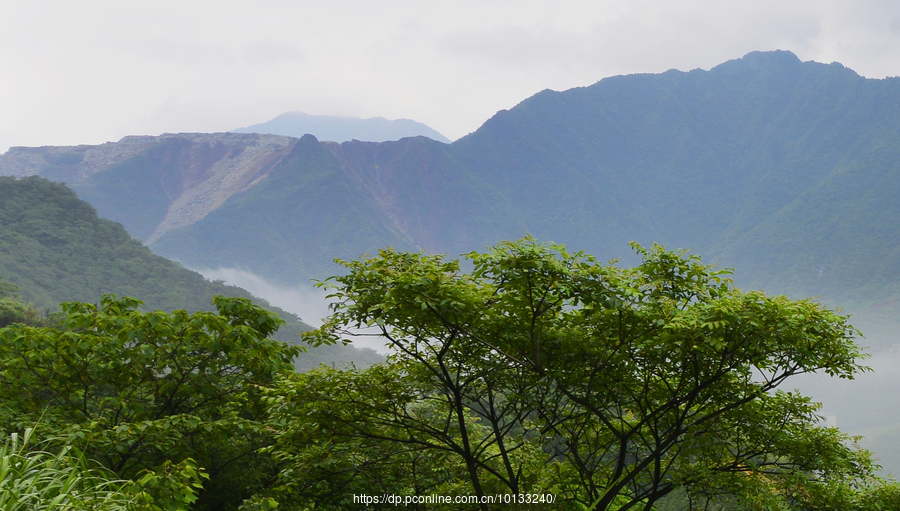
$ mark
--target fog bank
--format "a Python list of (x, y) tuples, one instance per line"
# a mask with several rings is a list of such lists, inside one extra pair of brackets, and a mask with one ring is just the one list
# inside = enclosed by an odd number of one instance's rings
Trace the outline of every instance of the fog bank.
[[(227, 268), (222, 267), (214, 269), (194, 269), (210, 280), (221, 280), (228, 284), (243, 288), (252, 294), (267, 301), (271, 304), (299, 316), (302, 321), (313, 327), (321, 326), (324, 318), (330, 315), (328, 293), (324, 290), (311, 285), (283, 286), (273, 283), (251, 272), (237, 268)], [(383, 355), (388, 354), (388, 350), (382, 341), (374, 337), (359, 336), (352, 338), (354, 346), (361, 348), (371, 348)]]

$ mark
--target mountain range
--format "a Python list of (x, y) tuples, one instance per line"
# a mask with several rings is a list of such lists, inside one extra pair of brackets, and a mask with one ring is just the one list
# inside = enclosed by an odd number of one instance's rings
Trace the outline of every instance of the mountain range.
[(881, 312), (891, 311), (900, 292), (900, 204), (896, 164), (900, 151), (900, 78), (867, 79), (837, 63), (802, 62), (790, 51), (754, 52), (710, 69), (610, 77), (590, 86), (559, 92), (545, 90), (490, 118), (477, 131), (449, 145), (421, 136), (386, 142), (327, 142), (308, 134), (299, 138), (258, 134), (168, 134), (157, 137), (132, 137), (98, 146), (13, 148), (0, 157), (0, 175), (37, 175), (65, 182), (106, 217), (118, 221), (156, 252), (194, 268), (239, 267), (279, 283), (304, 283), (339, 271), (332, 258), (351, 259), (389, 245), (399, 249), (458, 254), (528, 233), (603, 257), (633, 261), (628, 241), (688, 248), (710, 262), (735, 268), (739, 285), (799, 296), (813, 295)]
[[(734, 268), (737, 285), (800, 298), (812, 296), (854, 312), (853, 323), (868, 335), (878, 373), (839, 388), (808, 379), (805, 384), (830, 400), (822, 413), (839, 416), (840, 425), (870, 436), (878, 452), (892, 452), (890, 470), (900, 474), (900, 454), (890, 450), (900, 439), (900, 402), (882, 391), (897, 384), (900, 266), (900, 78), (868, 79), (837, 63), (802, 62), (790, 51), (753, 52), (710, 69), (609, 77), (589, 86), (562, 91), (544, 90), (487, 120), (478, 130), (450, 144), (420, 136), (384, 142), (368, 142), (327, 135), (298, 137), (258, 133), (190, 133), (127, 137), (118, 142), (91, 146), (12, 148), (0, 157), (0, 176), (39, 176), (68, 185), (103, 217), (115, 220), (154, 251), (194, 269), (238, 268), (283, 285), (303, 284), (340, 272), (333, 258), (352, 259), (385, 247), (456, 255), (527, 234), (625, 264), (636, 262), (629, 241), (689, 249), (707, 262)], [(23, 249), (50, 250), (56, 237), (24, 225), (14, 236), (32, 236)], [(2, 277), (18, 278), (0, 256)], [(30, 252), (16, 259), (26, 268)]]
[[(249, 298), (270, 311), (278, 313), (285, 322), (274, 338), (293, 344), (301, 343), (300, 333), (312, 329), (295, 315), (274, 306), (240, 288), (208, 280), (200, 274), (155, 254), (131, 236), (120, 224), (99, 217), (91, 205), (79, 199), (69, 188), (37, 176), (22, 178), (0, 177), (0, 282), (8, 281), (18, 287), (22, 300), (51, 312), (64, 300), (97, 303), (104, 293), (140, 298), (148, 310), (215, 310), (210, 301), (215, 294)], [(322, 364), (354, 362), (362, 364), (377, 362), (383, 359), (372, 351), (340, 346), (327, 346), (302, 353), (294, 363), (301, 371)]]

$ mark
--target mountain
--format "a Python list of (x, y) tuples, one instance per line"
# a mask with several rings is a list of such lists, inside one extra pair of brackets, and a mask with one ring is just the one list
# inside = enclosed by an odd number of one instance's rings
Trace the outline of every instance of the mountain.
[[(309, 279), (321, 279), (340, 270), (332, 261), (336, 257), (351, 259), (389, 245), (399, 249), (443, 251), (449, 247), (481, 246), (502, 235), (502, 228), (482, 236), (483, 227), (513, 218), (514, 211), (504, 207), (503, 195), (460, 167), (447, 152), (447, 146), (423, 137), (392, 143), (321, 143), (308, 134), (297, 141), (291, 152), (253, 188), (235, 194), (224, 204), (199, 221), (161, 236), (151, 245), (156, 252), (175, 257), (194, 267), (218, 267), (237, 263), (268, 279), (293, 284), (309, 283)], [(479, 238), (473, 238), (469, 230), (475, 231)]]
[(167, 231), (197, 221), (221, 205), (228, 197), (257, 183), (273, 165), (289, 154), (296, 139), (268, 135), (204, 134), (164, 135), (157, 137), (135, 136), (97, 146), (13, 148), (3, 155), (2, 174), (19, 177), (36, 174), (67, 184), (96, 208), (100, 216), (121, 222), (132, 235), (146, 242), (151, 242)]
[[(279, 314), (287, 322), (275, 336), (281, 341), (300, 343), (299, 332), (311, 329), (296, 316), (251, 296), (246, 290), (205, 279), (201, 275), (153, 253), (129, 235), (122, 225), (99, 217), (91, 205), (81, 200), (66, 186), (35, 176), (18, 179), (0, 176), (0, 277), (20, 287), (23, 299), (43, 308), (54, 309), (62, 301), (98, 302), (103, 293), (140, 298), (150, 310), (214, 310), (210, 299), (217, 294), (250, 298), (262, 306)], [(319, 364), (354, 360), (360, 363), (370, 363), (381, 358), (369, 350), (359, 350), (340, 347), (330, 347), (304, 353), (297, 361), (298, 368), (307, 369)]]
[(900, 296), (898, 233), (900, 215), (895, 164), (900, 154), (900, 79), (869, 80), (840, 65), (802, 62), (790, 52), (755, 52), (711, 69), (611, 77), (589, 86), (560, 92), (542, 91), (509, 110), (498, 112), (475, 132), (449, 145), (420, 136), (387, 142), (326, 142), (309, 135), (298, 138), (253, 134), (168, 134), (158, 137), (132, 137), (100, 146), (13, 148), (0, 158), (0, 174), (38, 174), (67, 183), (103, 215), (118, 221), (157, 252), (194, 268), (239, 267), (285, 284), (304, 283), (339, 271), (332, 258), (354, 258), (386, 246), (456, 255), (528, 233), (597, 255), (634, 262), (628, 241), (689, 248), (709, 261), (736, 268), (739, 285), (800, 296), (819, 295), (830, 301), (888, 314)]
[(389, 120), (381, 117), (362, 119), (353, 117), (318, 115), (312, 115), (299, 112), (286, 112), (269, 121), (243, 128), (232, 130), (232, 133), (252, 133), (281, 135), (299, 138), (306, 134), (311, 134), (321, 140), (341, 142), (355, 140), (378, 142), (398, 140), (409, 137), (424, 136), (440, 142), (450, 143), (448, 139), (435, 130), (424, 124), (408, 119)]
[[(127, 137), (118, 142), (94, 146), (15, 148), (0, 156), (0, 175), (38, 175), (66, 183), (103, 216), (119, 222), (156, 252), (195, 269), (239, 268), (282, 285), (302, 284), (340, 272), (332, 258), (351, 259), (387, 246), (456, 255), (527, 234), (625, 264), (636, 262), (627, 242), (689, 248), (709, 262), (734, 268), (737, 285), (800, 298), (810, 296), (853, 312), (852, 323), (869, 336), (861, 344), (872, 346), (874, 373), (839, 384), (814, 376), (799, 385), (825, 404), (823, 415), (836, 415), (842, 428), (870, 436), (879, 452), (897, 436), (900, 402), (884, 389), (898, 385), (900, 270), (900, 78), (867, 79), (837, 63), (802, 62), (790, 52), (755, 52), (710, 69), (610, 77), (589, 86), (560, 92), (544, 90), (487, 120), (477, 131), (449, 145), (423, 136), (378, 143), (243, 133), (167, 134), (157, 137)], [(20, 232), (34, 234), (17, 261), (23, 267), (63, 236), (44, 236), (37, 223)], [(885, 463), (897, 475), (900, 462), (895, 456)], [(0, 273), (13, 281), (13, 275), (0, 257)], [(56, 273), (42, 280), (53, 284)]]
[(454, 143), (457, 156), (476, 174), (490, 177), (490, 183), (508, 192), (537, 238), (559, 240), (605, 257), (621, 256), (611, 248), (630, 240), (687, 248), (735, 269), (742, 284), (798, 295), (827, 295), (848, 300), (887, 300), (897, 292), (886, 283), (896, 281), (894, 269), (899, 262), (894, 238), (900, 219), (897, 203), (895, 163), (900, 149), (900, 79), (870, 80), (838, 64), (803, 63), (789, 52), (753, 53), (709, 70), (611, 77), (592, 86), (561, 92), (544, 91), (487, 121), (480, 130)]
[[(132, 137), (99, 146), (13, 148), (0, 157), (0, 174), (19, 176), (38, 175), (66, 183), (106, 217), (119, 222), (156, 252), (194, 268), (238, 267), (283, 285), (306, 283), (341, 271), (332, 258), (351, 259), (387, 246), (455, 255), (528, 234), (626, 264), (636, 262), (627, 242), (688, 248), (708, 262), (734, 268), (737, 285), (800, 298), (811, 296), (850, 311), (875, 356), (866, 363), (877, 369), (847, 384), (814, 375), (797, 385), (826, 404), (822, 415), (834, 415), (843, 429), (866, 435), (891, 472), (900, 474), (900, 459), (890, 453), (900, 424), (900, 402), (888, 391), (900, 382), (900, 313), (900, 78), (867, 79), (837, 63), (802, 62), (790, 52), (755, 52), (710, 69), (610, 77), (588, 86), (560, 92), (544, 90), (487, 120), (477, 131), (450, 144), (419, 136), (386, 142), (324, 141), (326, 137), (228, 133)], [(35, 223), (22, 233), (35, 232), (18, 263), (22, 266), (56, 242)], [(0, 257), (0, 273), (13, 280), (3, 262)]]

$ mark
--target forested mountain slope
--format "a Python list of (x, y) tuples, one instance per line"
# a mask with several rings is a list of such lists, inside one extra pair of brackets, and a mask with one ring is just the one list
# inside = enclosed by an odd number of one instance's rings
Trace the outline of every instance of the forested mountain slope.
[[(106, 293), (140, 298), (148, 310), (215, 310), (210, 300), (216, 294), (249, 298), (281, 316), (286, 322), (276, 336), (282, 341), (299, 344), (299, 331), (310, 330), (299, 318), (252, 296), (241, 288), (208, 281), (201, 275), (153, 253), (130, 235), (120, 224), (98, 217), (93, 207), (64, 186), (36, 176), (17, 180), (11, 177), (0, 177), (0, 277), (21, 287), (21, 298), (40, 307), (54, 310), (62, 301), (81, 301), (95, 303)], [(379, 359), (372, 351), (330, 347), (301, 355), (298, 366), (305, 369), (320, 363), (342, 362), (353, 359), (363, 363)]]
[[(740, 279), (752, 286), (784, 285), (780, 290), (804, 293), (844, 294), (874, 275), (844, 263), (866, 259), (900, 262), (892, 252), (897, 244), (881, 237), (882, 230), (900, 228), (895, 189), (899, 176), (891, 176), (900, 143), (900, 79), (868, 80), (837, 64), (802, 63), (789, 52), (754, 53), (709, 70), (614, 77), (585, 88), (560, 93), (545, 91), (490, 120), (477, 132), (455, 143), (474, 173), (491, 176), (492, 184), (514, 193), (532, 232), (541, 238), (552, 238), (608, 256), (619, 256), (622, 238), (684, 247), (738, 269)], [(851, 211), (880, 212), (878, 224)], [(569, 200), (547, 200), (548, 187)], [(834, 192), (843, 175), (842, 193)], [(566, 223), (555, 221), (554, 216), (572, 220)]]
[(303, 283), (338, 271), (331, 258), (354, 258), (384, 246), (456, 254), (529, 233), (607, 258), (631, 258), (628, 241), (688, 248), (710, 260), (736, 268), (739, 285), (863, 304), (890, 303), (898, 292), (900, 212), (896, 166), (900, 140), (900, 79), (867, 80), (839, 64), (802, 62), (789, 52), (753, 53), (710, 70), (610, 77), (590, 86), (561, 92), (544, 91), (489, 119), (479, 130), (449, 145), (420, 137), (385, 143), (347, 142), (339, 144), (314, 139), (232, 134), (190, 134), (129, 138), (113, 145), (67, 148), (14, 148), (0, 158), (0, 174), (37, 174), (66, 181), (105, 216), (121, 222), (156, 251), (194, 267), (238, 266), (284, 283)]

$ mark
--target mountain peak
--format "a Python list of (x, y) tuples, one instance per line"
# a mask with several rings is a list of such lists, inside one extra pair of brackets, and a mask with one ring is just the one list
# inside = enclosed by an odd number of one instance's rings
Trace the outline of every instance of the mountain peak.
[(377, 142), (393, 141), (408, 137), (423, 136), (449, 144), (449, 139), (427, 125), (408, 119), (399, 119), (391, 120), (381, 117), (363, 119), (354, 117), (319, 115), (313, 115), (300, 112), (286, 112), (266, 122), (235, 130), (231, 133), (260, 133), (289, 136), (299, 138), (306, 134), (314, 134), (317, 139), (325, 141), (344, 142), (354, 140)]
[(785, 50), (774, 50), (772, 51), (755, 51), (748, 53), (738, 60), (753, 67), (768, 65), (798, 65), (803, 63), (793, 52)]

